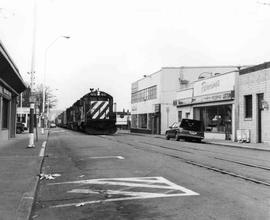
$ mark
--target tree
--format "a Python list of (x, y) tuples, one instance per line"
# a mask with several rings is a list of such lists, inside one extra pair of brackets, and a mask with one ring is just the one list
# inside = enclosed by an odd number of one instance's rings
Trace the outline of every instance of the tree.
[[(52, 89), (50, 89), (47, 85), (44, 90), (45, 92), (45, 112), (47, 112), (47, 109), (50, 109), (56, 106), (57, 102), (56, 96), (53, 94)], [(42, 85), (38, 85), (34, 92), (34, 96), (36, 97), (36, 104), (38, 107), (40, 113), (42, 112), (43, 104), (43, 89)]]
[[(56, 106), (57, 102), (56, 96), (53, 94), (52, 89), (51, 90), (48, 86), (46, 87), (45, 88), (45, 112), (46, 112), (48, 108), (52, 108)], [(34, 90), (32, 93), (36, 100), (36, 106), (39, 110), (39, 114), (40, 113), (42, 112), (43, 98), (43, 89), (42, 85), (38, 85)], [(22, 94), (22, 107), (30, 107), (30, 87), (28, 87)], [(20, 107), (20, 100), (21, 96), (19, 96), (19, 100), (18, 101)]]

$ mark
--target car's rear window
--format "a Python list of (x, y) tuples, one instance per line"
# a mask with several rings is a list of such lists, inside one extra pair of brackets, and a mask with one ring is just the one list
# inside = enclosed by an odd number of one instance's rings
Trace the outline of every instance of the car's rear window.
[(186, 130), (199, 131), (201, 131), (203, 129), (202, 122), (200, 121), (187, 119), (183, 119), (181, 122), (180, 128), (181, 127)]

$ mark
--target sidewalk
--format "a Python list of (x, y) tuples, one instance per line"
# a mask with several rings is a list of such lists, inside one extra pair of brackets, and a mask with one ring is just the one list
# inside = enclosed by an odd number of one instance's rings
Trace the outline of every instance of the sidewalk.
[(204, 139), (204, 142), (208, 144), (220, 145), (223, 146), (228, 147), (243, 148), (255, 150), (268, 151), (270, 152), (270, 144), (266, 143), (241, 143), (225, 140), (208, 139)]
[[(269, 151), (270, 153), (270, 144), (266, 143), (241, 143), (230, 141), (225, 140), (209, 139), (203, 139), (202, 142), (208, 144), (218, 145), (226, 147), (242, 148), (254, 150)], [(140, 133), (132, 133), (126, 130), (118, 130), (117, 134), (126, 134), (142, 136), (151, 136), (157, 138), (165, 139), (165, 136), (163, 135), (146, 134)]]
[(21, 134), (17, 134), (16, 138), (0, 142), (0, 220), (29, 219), (32, 206), (34, 201), (34, 197), (39, 178), (38, 177), (42, 163), (43, 157), (39, 155), (42, 144), (47, 138), (48, 131), (46, 131), (45, 135), (38, 134), (39, 141), (35, 143), (35, 148), (27, 148), (29, 141), (29, 133), (25, 132)]

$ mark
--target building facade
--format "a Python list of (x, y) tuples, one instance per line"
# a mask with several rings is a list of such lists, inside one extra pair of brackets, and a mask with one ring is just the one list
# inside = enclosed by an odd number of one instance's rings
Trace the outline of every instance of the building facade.
[[(204, 67), (166, 67), (155, 73), (148, 75), (132, 84), (131, 99), (131, 131), (158, 134), (164, 134), (167, 128), (174, 122), (181, 120), (181, 118), (199, 118), (206, 114), (210, 114), (209, 111), (218, 111), (217, 114), (223, 114), (222, 111), (228, 111), (228, 108), (232, 108), (232, 103), (227, 104), (231, 106), (227, 108), (214, 107), (210, 108), (205, 106), (210, 106), (212, 101), (221, 102), (228, 100), (214, 100), (218, 98), (213, 93), (226, 92), (221, 89), (216, 91), (212, 90), (211, 93), (209, 90), (211, 86), (204, 85), (209, 89), (202, 90), (202, 81), (208, 77), (217, 76), (223, 73), (237, 70), (237, 66), (208, 66)], [(224, 130), (224, 139), (225, 137), (225, 129), (220, 126), (217, 126), (217, 133), (220, 130)], [(219, 85), (217, 84), (212, 88), (225, 86), (220, 80)], [(232, 91), (234, 89), (230, 88), (224, 88)], [(213, 134), (216, 128), (214, 128), (212, 132)], [(211, 94), (213, 96), (210, 102)], [(229, 101), (233, 102), (231, 97)]]
[(17, 99), (18, 95), (26, 89), (26, 87), (21, 76), (20, 75), (18, 70), (1, 42), (0, 43), (0, 140), (6, 140), (15, 137), (16, 131), (16, 117)]
[(177, 92), (177, 98), (174, 102), (177, 108), (178, 116), (178, 122), (183, 118), (190, 118), (203, 121), (205, 129), (205, 138), (221, 139), (225, 140), (233, 140), (235, 132), (235, 78), (239, 71), (233, 71), (228, 73), (218, 74), (214, 75), (207, 78), (200, 79), (194, 82), (191, 86), (191, 88)]
[(243, 139), (249, 141), (253, 143), (270, 142), (270, 113), (269, 109), (270, 97), (270, 62), (269, 62), (247, 68), (239, 71), (238, 85), (239, 103), (239, 110), (238, 114), (239, 120), (239, 130), (240, 130), (238, 139)]

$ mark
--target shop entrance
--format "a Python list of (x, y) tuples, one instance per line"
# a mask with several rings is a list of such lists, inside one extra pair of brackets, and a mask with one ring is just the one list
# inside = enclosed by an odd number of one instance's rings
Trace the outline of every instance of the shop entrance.
[(194, 119), (200, 120), (204, 122), (205, 132), (210, 133), (214, 135), (215, 134), (224, 134), (226, 140), (231, 140), (232, 130), (232, 107), (231, 103), (226, 105), (218, 105), (212, 106), (198, 107), (194, 108)]
[(257, 94), (257, 104), (258, 116), (257, 118), (258, 122), (257, 120), (258, 128), (257, 126), (258, 139), (258, 143), (261, 143), (262, 141), (262, 109), (263, 111), (262, 105), (263, 97), (263, 93), (259, 93), (261, 94)]

